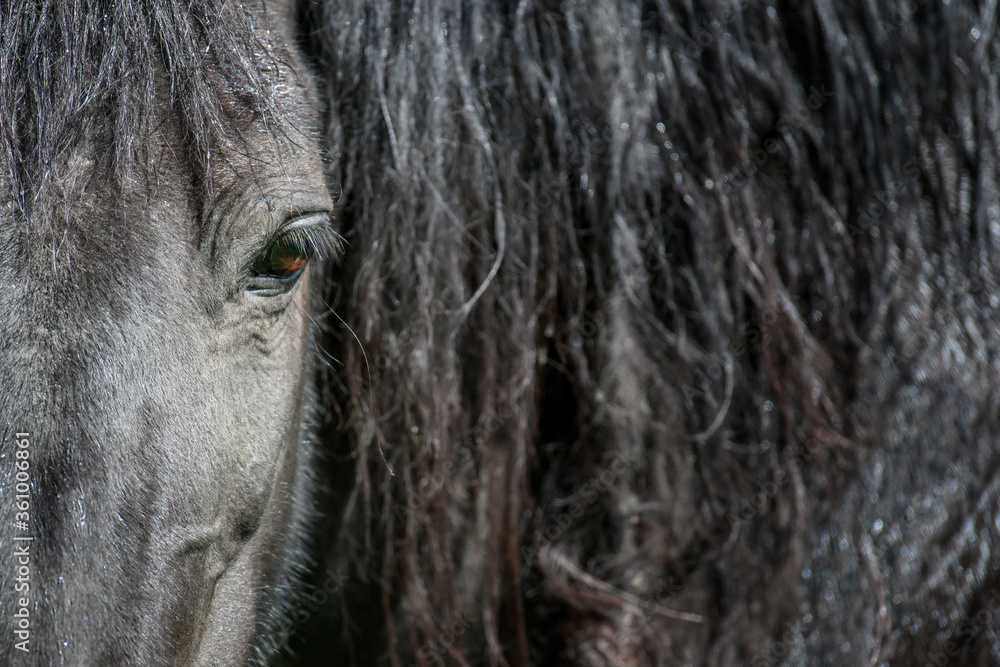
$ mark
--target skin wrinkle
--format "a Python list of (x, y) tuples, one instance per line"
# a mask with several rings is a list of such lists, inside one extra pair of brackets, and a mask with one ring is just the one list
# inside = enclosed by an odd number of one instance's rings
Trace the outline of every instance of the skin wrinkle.
[[(33, 431), (38, 540), (35, 607), (37, 663), (158, 664), (557, 665), (1000, 664), (1000, 561), (996, 376), (1000, 236), (996, 9), (967, 0), (846, 3), (829, 0), (517, 0), (308, 0), (262, 6), (211, 0), (37, 0), (38, 13), (0, 2), (0, 193), (13, 200), (0, 214), (0, 462), (20, 429)], [(301, 191), (327, 210), (326, 190), (337, 192), (337, 219), (351, 250), (335, 271), (317, 267), (286, 300), (243, 294), (241, 280)], [(312, 585), (330, 596), (297, 622), (290, 650), (284, 648), (303, 570)], [(207, 539), (177, 551), (177, 535), (202, 532)], [(266, 213), (260, 195), (289, 200)], [(0, 549), (0, 572), (9, 577), (12, 555)], [(11, 508), (2, 502), (0, 524), (10, 531)], [(0, 489), (10, 488), (11, 468), (0, 467)], [(0, 616), (10, 618), (12, 601), (0, 594)]]
[[(232, 81), (216, 75), (147, 71), (149, 85), (158, 87), (155, 105), (139, 106), (113, 122), (116, 88), (91, 92), (95, 101), (105, 95), (106, 106), (90, 107), (81, 140), (59, 145), (56, 133), (21, 137), (52, 168), (4, 165), (33, 193), (30, 204), (0, 218), (0, 237), (18, 250), (5, 256), (0, 271), (20, 289), (0, 293), (3, 389), (0, 414), (5, 449), (13, 444), (13, 430), (30, 429), (33, 443), (32, 531), (38, 536), (32, 571), (32, 664), (241, 664), (262, 661), (279, 644), (287, 623), (271, 589), (292, 590), (300, 540), (309, 516), (297, 497), (310, 495), (311, 280), (306, 274), (286, 295), (247, 295), (244, 271), (267, 248), (286, 216), (331, 210), (313, 129), (317, 125), (311, 81), (300, 81), (284, 6), (272, 5), (267, 27), (253, 39), (275, 56), (273, 96), (251, 81), (263, 110), (240, 117), (237, 136), (219, 140), (235, 126), (215, 121), (208, 135), (204, 119), (234, 112), (234, 98), (223, 95), (218, 109), (210, 106)], [(151, 123), (144, 113), (165, 120), (154, 122), (156, 161), (124, 150), (128, 164), (109, 159), (104, 147)], [(214, 17), (228, 54), (216, 44), (215, 58), (245, 59), (243, 25), (224, 10)], [(43, 96), (46, 84), (72, 89), (76, 75), (80, 84), (95, 85), (87, 74), (61, 72), (57, 78), (31, 71), (21, 77)], [(155, 31), (151, 41), (194, 40), (172, 45), (175, 63), (185, 48), (201, 49), (197, 30), (183, 35)], [(121, 8), (120, 19), (139, 18), (137, 29), (151, 16), (138, 4)], [(180, 26), (204, 7), (171, 7)], [(91, 34), (93, 39), (117, 39), (117, 23)], [(107, 53), (97, 66), (117, 67), (122, 53)], [(11, 596), (0, 596), (4, 617), (12, 617)], [(10, 642), (2, 641), (4, 656), (19, 656)], [(107, 17), (74, 16), (79, 21), (108, 21)], [(25, 257), (13, 267), (5, 257)], [(4, 13), (5, 32), (13, 19)]]

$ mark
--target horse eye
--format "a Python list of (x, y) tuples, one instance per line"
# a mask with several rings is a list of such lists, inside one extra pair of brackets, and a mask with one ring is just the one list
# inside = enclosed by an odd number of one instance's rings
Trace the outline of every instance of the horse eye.
[(266, 252), (259, 257), (251, 267), (251, 276), (290, 281), (298, 276), (306, 266), (313, 253), (313, 246), (308, 240), (295, 238), (282, 237), (276, 240)]

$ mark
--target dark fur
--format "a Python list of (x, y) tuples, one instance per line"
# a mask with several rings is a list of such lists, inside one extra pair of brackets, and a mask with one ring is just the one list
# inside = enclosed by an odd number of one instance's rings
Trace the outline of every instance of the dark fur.
[[(0, 3), (0, 450), (3, 529), (0, 664), (236, 664), (264, 662), (287, 635), (287, 603), (304, 563), (301, 541), (312, 507), (311, 427), (315, 419), (312, 307), (306, 287), (269, 295), (251, 294), (250, 268), (295, 219), (303, 236), (333, 241), (325, 211), (331, 207), (320, 160), (314, 87), (299, 58), (284, 4), (126, 0)], [(30, 492), (24, 528), (15, 526), (15, 457), (30, 451)], [(14, 610), (31, 609), (30, 653), (15, 647)], [(14, 537), (33, 535), (30, 563), (19, 562)], [(14, 592), (19, 563), (30, 573), (30, 591)]]
[[(329, 180), (350, 247), (346, 262), (331, 278), (328, 351), (334, 357), (319, 397), (327, 416), (324, 509), (312, 585), (326, 597), (298, 603), (292, 647), (302, 663), (351, 661), (355, 664), (959, 664), (1000, 662), (996, 373), (1000, 215), (996, 166), (1000, 137), (996, 15), (966, 0), (874, 3), (798, 2), (361, 2), (329, 0), (300, 7), (300, 34), (322, 92)], [(117, 154), (132, 156), (128, 136), (141, 136), (142, 116), (121, 125)], [(13, 120), (18, 82), (5, 72), (0, 105)], [(180, 88), (182, 110), (213, 98), (194, 84)], [(70, 106), (25, 117), (58, 126)], [(38, 155), (60, 150), (60, 139), (37, 139)], [(8, 161), (33, 163), (7, 138)], [(197, 139), (203, 112), (184, 112)], [(269, 649), (283, 634), (276, 630), (257, 644)]]
[[(1000, 660), (1000, 619), (987, 602), (998, 587), (996, 402), (999, 133), (996, 16), (974, 3), (696, 2), (484, 2), (331, 2), (305, 10), (306, 38), (325, 92), (331, 179), (343, 205), (339, 217), (352, 248), (331, 303), (365, 344), (336, 326), (332, 344), (345, 365), (331, 379), (334, 496), (352, 491), (329, 530), (326, 566), (313, 585), (333, 592), (328, 617), (308, 612), (318, 636), (298, 649), (366, 664), (911, 664)], [(679, 621), (673, 611), (698, 614), (702, 622)]]
[[(4, 168), (19, 200), (30, 202), (54, 167), (89, 132), (104, 128), (114, 148), (104, 154), (122, 177), (149, 153), (145, 143), (157, 121), (158, 97), (166, 89), (165, 101), (183, 120), (192, 157), (204, 166), (214, 142), (227, 141), (235, 126), (234, 110), (247, 117), (269, 111), (268, 97), (260, 69), (259, 50), (248, 17), (228, 3), (211, 0), (197, 3), (143, 0), (78, 0), (71, 2), (35, 0), (22, 3), (4, 3), (0, 19), (0, 135)], [(244, 95), (240, 109), (224, 109), (219, 100), (220, 83)], [(109, 126), (95, 129), (95, 123)]]

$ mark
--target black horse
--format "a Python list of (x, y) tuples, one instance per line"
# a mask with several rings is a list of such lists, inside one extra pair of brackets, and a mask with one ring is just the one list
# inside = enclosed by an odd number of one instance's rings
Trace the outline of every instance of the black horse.
[(34, 664), (238, 664), (275, 634), (290, 583), (303, 561), (297, 541), (310, 506), (309, 436), (314, 396), (313, 300), (321, 276), (310, 275), (336, 246), (321, 159), (315, 86), (295, 47), (289, 7), (150, 1), (4, 3), (1, 21), (3, 194), (0, 357), (4, 509), (3, 583), (4, 661), (20, 658)]
[(470, 0), (358, 0), (234, 5), (217, 0), (41, 0), (0, 4), (0, 477), (5, 658), (38, 664), (356, 664), (361, 665), (1000, 664), (1000, 412), (995, 394), (1000, 320), (1000, 46), (995, 3), (919, 0), (837, 4), (828, 0)]

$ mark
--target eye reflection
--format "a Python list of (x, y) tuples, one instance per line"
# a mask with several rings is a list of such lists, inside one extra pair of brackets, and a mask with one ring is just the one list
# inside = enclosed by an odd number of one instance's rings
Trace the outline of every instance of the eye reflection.
[(313, 253), (313, 245), (307, 239), (284, 237), (275, 241), (269, 249), (255, 261), (251, 268), (251, 276), (288, 280), (294, 278), (304, 269)]

